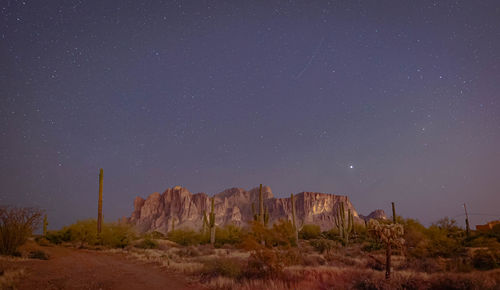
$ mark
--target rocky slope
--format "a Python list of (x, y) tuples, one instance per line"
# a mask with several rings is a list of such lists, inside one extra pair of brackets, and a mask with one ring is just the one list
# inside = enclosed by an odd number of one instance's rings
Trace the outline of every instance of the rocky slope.
[[(140, 231), (157, 231), (165, 233), (171, 230), (173, 220), (176, 228), (187, 228), (198, 229), (202, 227), (204, 211), (210, 212), (210, 197), (204, 193), (191, 194), (186, 188), (178, 186), (167, 189), (163, 194), (153, 193), (146, 200), (138, 196), (134, 201), (134, 211), (127, 221), (137, 226)], [(340, 202), (344, 202), (345, 209), (352, 209), (355, 221), (362, 222), (362, 221), (347, 196), (313, 192), (303, 192), (296, 195), (296, 209), (298, 224), (317, 224), (324, 230), (330, 229), (335, 226), (333, 217), (337, 206)], [(259, 188), (254, 188), (248, 191), (240, 188), (231, 188), (215, 195), (215, 208), (216, 224), (220, 226), (228, 224), (243, 226), (253, 219), (252, 208), (252, 202), (258, 211)], [(291, 219), (291, 198), (274, 198), (270, 187), (264, 185), (263, 190), (264, 203), (270, 213), (270, 224), (280, 219)]]

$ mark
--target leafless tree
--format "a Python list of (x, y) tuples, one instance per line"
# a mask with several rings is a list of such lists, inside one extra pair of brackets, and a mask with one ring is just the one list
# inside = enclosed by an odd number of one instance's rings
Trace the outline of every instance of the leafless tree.
[(5, 206), (0, 206), (0, 254), (5, 255), (11, 255), (15, 254), (19, 246), (23, 245), (33, 232), (40, 224), (42, 217), (42, 211), (36, 208), (26, 207), (25, 208)]

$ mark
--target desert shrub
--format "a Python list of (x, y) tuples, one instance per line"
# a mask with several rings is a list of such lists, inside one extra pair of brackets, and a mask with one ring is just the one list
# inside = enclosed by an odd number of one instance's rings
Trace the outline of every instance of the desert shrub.
[(37, 236), (35, 239), (35, 241), (38, 245), (43, 246), (49, 246), (50, 244), (50, 243), (45, 237), (41, 236)]
[(312, 239), (314, 240), (310, 240), (310, 245), (317, 251), (322, 254), (325, 252), (328, 253), (333, 249), (337, 247), (338, 247), (338, 243), (335, 242), (331, 240), (325, 239)]
[(429, 289), (482, 289), (498, 289), (498, 282), (488, 276), (480, 275), (475, 273), (465, 274), (447, 273), (436, 275), (432, 276), (429, 281)]
[(270, 244), (273, 246), (296, 246), (295, 235), (295, 231), (291, 222), (287, 220), (281, 220), (276, 223), (274, 223), (272, 229), (270, 230), (272, 235), (271, 234), (272, 239)]
[(115, 223), (107, 223), (103, 225), (103, 226), (100, 238), (100, 243), (105, 246), (116, 248), (123, 248), (127, 246), (131, 241), (135, 239), (135, 234), (132, 229), (130, 225)]
[(280, 258), (277, 251), (264, 247), (253, 251), (248, 259), (247, 268), (246, 266), (245, 275), (249, 278), (264, 278), (275, 277), (281, 275), (285, 266), (284, 262)]
[(437, 262), (435, 258), (429, 258), (421, 257), (423, 258), (412, 257), (408, 257), (405, 262), (400, 265), (397, 269), (398, 270), (411, 270), (417, 272), (421, 272), (432, 273), (441, 272), (445, 269), (444, 268), (445, 265), (443, 265)]
[(5, 255), (12, 255), (17, 252), (18, 247), (24, 244), (39, 224), (43, 213), (39, 210), (34, 208), (21, 208), (2, 206), (0, 209), (0, 254)]
[[(253, 242), (249, 244), (256, 243), (264, 243), (267, 247), (286, 246), (296, 246), (295, 237), (295, 233), (291, 221), (281, 220), (273, 224), (272, 228), (265, 227), (262, 223), (253, 221), (250, 225), (250, 232), (245, 237), (242, 243), (242, 247), (246, 248), (249, 241)], [(249, 250), (254, 250), (251, 246)]]
[(313, 267), (326, 264), (326, 260), (322, 257), (319, 255), (304, 255), (302, 259), (304, 267), (305, 266), (311, 266)]
[(166, 237), (167, 236), (162, 233), (157, 231), (154, 231), (150, 233), (151, 238), (156, 239), (165, 239)]
[(216, 235), (216, 245), (220, 245), (229, 244), (233, 245), (240, 244), (243, 240), (245, 234), (243, 230), (239, 227), (232, 225), (227, 225), (221, 228), (217, 227), (215, 237)]
[(241, 263), (238, 260), (229, 258), (220, 258), (216, 259), (211, 259), (206, 262), (202, 271), (202, 274), (210, 277), (221, 276), (227, 277), (235, 279), (240, 277), (243, 271)]
[(158, 247), (158, 243), (154, 240), (148, 237), (145, 238), (137, 244), (136, 243), (135, 247), (143, 249), (154, 249)]
[(97, 221), (94, 219), (88, 219), (86, 220), (82, 220), (75, 223), (71, 225), (67, 226), (62, 229), (62, 232), (69, 235), (70, 241), (72, 242), (79, 243), (82, 247), (84, 244), (93, 245), (97, 244), (98, 240), (97, 233)]
[(28, 256), (29, 258), (33, 259), (48, 260), (49, 257), (48, 256), (44, 251), (38, 250), (34, 250), (36, 251), (31, 251)]
[(201, 252), (194, 246), (187, 246), (189, 247), (181, 248), (177, 253), (177, 255), (181, 257), (197, 257), (201, 255)]
[(489, 250), (484, 249), (475, 250), (472, 256), (472, 263), (474, 267), (475, 268), (481, 270), (490, 270), (499, 267), (498, 262), (498, 257), (494, 257), (496, 256)]
[(378, 241), (371, 239), (364, 243), (363, 244), (361, 248), (363, 251), (368, 252), (378, 251), (385, 248), (384, 247), (383, 244)]
[(204, 241), (204, 239), (203, 235), (192, 230), (188, 229), (180, 229), (169, 232), (167, 235), (167, 238), (172, 241), (184, 246), (194, 245), (198, 245)]
[(317, 225), (311, 224), (307, 224), (303, 226), (299, 233), (299, 238), (302, 239), (308, 240), (311, 239), (318, 239), (321, 233), (321, 230), (319, 226)]
[(63, 229), (65, 230), (55, 231), (49, 231), (46, 236), (45, 238), (50, 242), (54, 244), (60, 244), (63, 242), (70, 242), (71, 240), (71, 231), (68, 229)]
[(463, 244), (465, 235), (463, 230), (458, 227), (453, 219), (445, 218), (432, 225), (425, 231), (427, 239), (422, 241), (416, 245), (414, 256), (445, 257), (455, 257), (465, 255), (466, 250)]

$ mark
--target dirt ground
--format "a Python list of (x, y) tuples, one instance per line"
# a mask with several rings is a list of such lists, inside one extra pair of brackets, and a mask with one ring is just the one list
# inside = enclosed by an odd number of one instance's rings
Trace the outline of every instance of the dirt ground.
[(24, 269), (24, 275), (15, 283), (16, 289), (144, 289), (204, 289), (198, 284), (189, 281), (181, 275), (168, 272), (153, 264), (127, 259), (123, 255), (87, 250), (79, 250), (56, 246), (58, 247), (42, 247), (43, 251), (50, 255), (50, 260), (41, 260), (29, 259), (2, 261), (2, 269)]

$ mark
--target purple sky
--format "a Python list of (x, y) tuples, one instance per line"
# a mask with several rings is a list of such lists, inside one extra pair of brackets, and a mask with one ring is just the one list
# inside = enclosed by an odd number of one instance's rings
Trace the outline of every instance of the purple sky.
[(397, 213), (428, 224), (444, 216), (456, 217), (463, 224), (463, 202), (468, 204), (472, 225), (500, 217), (500, 2), (496, 1), (195, 1), (25, 1), (0, 1), (0, 204), (41, 207), (47, 210), (51, 229), (97, 215), (98, 169), (104, 167), (104, 217), (109, 221), (131, 213), (133, 198), (181, 184), (193, 192), (216, 193), (230, 187), (252, 188), (261, 183), (271, 186), (276, 196), (288, 196), (291, 192), (314, 191), (348, 195), (361, 214), (381, 207), (389, 213), (391, 200), (397, 203)]

